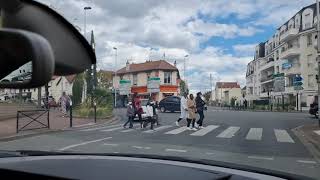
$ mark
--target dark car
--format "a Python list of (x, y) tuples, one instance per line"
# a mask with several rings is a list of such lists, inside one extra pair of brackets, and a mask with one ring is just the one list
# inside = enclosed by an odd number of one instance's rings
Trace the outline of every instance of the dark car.
[(171, 97), (167, 97), (163, 99), (159, 102), (159, 107), (161, 112), (165, 112), (168, 111), (172, 112), (176, 111), (180, 111), (180, 105), (181, 101), (180, 97), (176, 96), (169, 96)]
[(314, 117), (318, 118), (318, 103), (313, 103), (309, 105), (311, 106), (310, 107), (309, 112), (310, 114), (316, 116)]

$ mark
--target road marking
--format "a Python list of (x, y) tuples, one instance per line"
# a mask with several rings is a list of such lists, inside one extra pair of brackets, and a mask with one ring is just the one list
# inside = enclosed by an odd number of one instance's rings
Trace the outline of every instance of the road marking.
[(92, 143), (93, 143), (106, 140), (109, 139), (113, 138), (111, 137), (105, 137), (107, 138), (98, 139), (90, 141), (86, 141), (81, 143), (70, 145), (59, 149), (59, 151), (62, 151), (76, 147), (89, 144)]
[(152, 148), (151, 147), (147, 147), (137, 146), (130, 146), (133, 148), (140, 149), (144, 149), (148, 150)]
[(115, 128), (108, 129), (102, 130), (99, 131), (103, 132), (109, 132), (121, 129), (123, 129), (123, 127), (117, 127)]
[(187, 152), (187, 150), (175, 149), (165, 149), (166, 152), (184, 152), (182, 153)]
[(257, 156), (249, 156), (247, 157), (251, 159), (255, 159), (268, 160), (274, 160), (274, 158), (273, 157), (269, 157)]
[(118, 146), (120, 144), (115, 144), (107, 143), (102, 144), (105, 146)]
[(281, 142), (294, 143), (294, 141), (290, 136), (286, 130), (276, 129), (274, 129), (275, 135), (278, 142)]
[(131, 129), (127, 129), (120, 132), (130, 132), (135, 130), (133, 128), (129, 128)]
[(166, 126), (162, 126), (155, 128), (153, 129), (155, 130), (151, 130), (143, 131), (143, 133), (154, 133), (154, 132), (166, 129), (172, 127), (171, 125), (164, 125)]
[(115, 127), (121, 126), (121, 124), (115, 124), (117, 125), (106, 126), (94, 128), (79, 130), (82, 131), (86, 131), (84, 132), (88, 131), (91, 131), (103, 129)]
[(246, 137), (247, 140), (260, 140), (262, 139), (262, 135), (263, 129), (261, 128), (250, 128), (250, 129)]
[(76, 128), (82, 127), (94, 125), (96, 123), (89, 123), (80, 125), (72, 126)]
[(207, 155), (215, 155), (215, 153), (206, 152)]
[(167, 132), (164, 134), (178, 134), (185, 131), (186, 129), (187, 131), (187, 127), (185, 126), (178, 128)]
[(298, 160), (296, 161), (300, 163), (313, 164), (317, 164), (317, 162), (316, 161), (302, 160)]
[(236, 127), (232, 126), (228, 128), (217, 136), (217, 137), (222, 138), (232, 138), (235, 134), (240, 128), (241, 127)]
[(313, 132), (317, 133), (316, 134), (320, 135), (320, 130), (317, 130)]
[(210, 132), (219, 127), (220, 126), (212, 125), (208, 125), (208, 126), (204, 128), (199, 130), (200, 131), (198, 131), (195, 132), (189, 135), (193, 136), (203, 136)]

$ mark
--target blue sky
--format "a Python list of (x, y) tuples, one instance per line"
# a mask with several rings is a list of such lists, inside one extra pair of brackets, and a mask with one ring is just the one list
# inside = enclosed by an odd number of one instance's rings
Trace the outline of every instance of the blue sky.
[[(147, 61), (150, 56), (152, 60), (163, 59), (163, 54), (167, 54), (165, 59), (172, 63), (177, 60), (179, 71), (183, 74), (184, 55), (188, 54), (187, 63), (187, 78), (190, 88), (194, 91), (205, 91), (210, 89), (209, 76), (213, 75), (214, 82), (221, 81), (237, 81), (243, 86), (245, 82), (246, 64), (253, 59), (254, 46), (260, 42), (268, 40), (279, 26), (285, 22), (303, 7), (312, 4), (315, 0), (235, 0), (231, 1), (219, 0), (190, 0), (186, 1), (174, 0), (164, 0), (160, 1), (154, 0), (147, 1), (139, 0), (71, 0), (67, 1), (47, 0), (39, 0), (54, 8), (72, 23), (80, 28), (82, 33), (86, 34), (83, 30), (83, 7), (91, 6), (92, 10), (87, 12), (87, 31), (93, 30), (96, 38), (96, 51), (98, 59), (98, 68), (112, 70), (122, 68), (128, 59), (132, 64)], [(113, 46), (118, 48), (118, 62), (115, 66)]]

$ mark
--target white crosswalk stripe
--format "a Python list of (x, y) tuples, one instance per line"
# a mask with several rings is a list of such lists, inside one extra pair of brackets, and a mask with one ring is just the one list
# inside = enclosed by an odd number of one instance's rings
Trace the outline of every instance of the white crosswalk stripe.
[(164, 134), (170, 134), (175, 135), (185, 131), (186, 129), (187, 131), (187, 127), (185, 126), (178, 128), (167, 132)]
[(250, 129), (246, 137), (247, 140), (260, 140), (262, 139), (262, 135), (263, 129), (261, 128), (250, 128)]
[(220, 126), (212, 125), (208, 125), (208, 126), (195, 132), (189, 135), (194, 136), (203, 136), (210, 132), (219, 127)]
[(228, 128), (217, 136), (217, 137), (222, 138), (232, 138), (235, 134), (240, 128), (241, 127), (239, 127), (232, 126)]
[(294, 143), (294, 141), (291, 137), (286, 130), (276, 129), (274, 129), (275, 135), (278, 142), (281, 142)]
[(117, 127), (115, 128), (108, 129), (102, 130), (99, 131), (103, 132), (109, 132), (121, 129), (123, 129), (123, 127)]
[(155, 130), (151, 130), (143, 131), (143, 133), (154, 133), (158, 131), (166, 129), (172, 127), (171, 125), (164, 125), (166, 126), (162, 126), (155, 128), (153, 129)]
[(314, 131), (316, 134), (320, 135), (320, 130), (316, 130), (318, 131)]
[(121, 126), (121, 124), (118, 124), (114, 125), (107, 125), (102, 127), (98, 127), (86, 129), (79, 130), (82, 131), (87, 132), (88, 131), (92, 131), (104, 129), (115, 127), (117, 127)]

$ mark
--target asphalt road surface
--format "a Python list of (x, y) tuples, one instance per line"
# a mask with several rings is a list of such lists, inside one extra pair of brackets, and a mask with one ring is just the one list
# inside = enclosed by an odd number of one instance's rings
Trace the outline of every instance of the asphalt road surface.
[(204, 129), (196, 131), (186, 130), (186, 121), (181, 121), (180, 127), (177, 127), (174, 122), (179, 117), (179, 113), (159, 113), (161, 126), (155, 126), (155, 131), (148, 128), (140, 129), (140, 123), (134, 123), (134, 129), (124, 129), (122, 126), (126, 120), (125, 113), (125, 109), (117, 109), (115, 113), (120, 117), (120, 120), (111, 124), (91, 125), (63, 132), (46, 134), (0, 143), (1, 150), (32, 150), (67, 151), (98, 153), (126, 153), (149, 154), (189, 157), (196, 159), (210, 159), (219, 161), (235, 163), (281, 171), (310, 176), (316, 178), (320, 178), (320, 162), (316, 160), (293, 132), (293, 128), (315, 122), (308, 114), (298, 113), (249, 112), (237, 111), (226, 111), (209, 108), (205, 114)]

